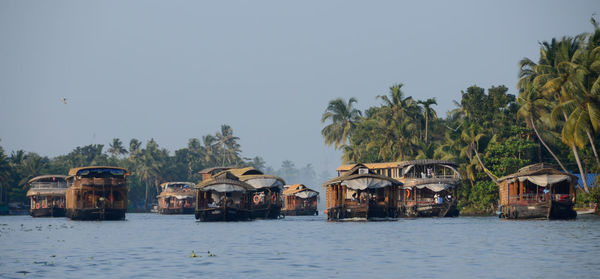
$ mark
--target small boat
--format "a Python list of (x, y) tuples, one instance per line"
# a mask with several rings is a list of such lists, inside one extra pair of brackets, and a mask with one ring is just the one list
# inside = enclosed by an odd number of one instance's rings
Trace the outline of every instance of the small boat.
[(128, 174), (127, 170), (123, 168), (107, 166), (90, 166), (86, 167), (74, 168), (69, 171), (69, 175), (66, 179), (68, 188), (66, 192), (66, 216), (71, 219), (76, 220), (124, 220), (128, 203), (127, 194), (126, 177)]
[(162, 190), (160, 194), (157, 196), (158, 202), (157, 211), (161, 214), (194, 214), (195, 210), (195, 184), (190, 182), (165, 182), (160, 185)]
[(261, 171), (252, 167), (247, 167), (245, 168), (234, 168), (227, 170), (236, 176), (239, 180), (251, 185), (254, 189), (252, 199), (251, 210), (252, 218), (261, 219), (276, 219), (281, 216), (282, 202), (282, 189), (285, 182), (281, 177), (265, 174)]
[(210, 179), (203, 181), (196, 185), (197, 191), (195, 217), (196, 219), (204, 222), (211, 221), (244, 221), (252, 219), (251, 210), (251, 206), (254, 187), (240, 180), (228, 171), (224, 171), (211, 177)]
[(285, 216), (315, 215), (318, 215), (317, 205), (319, 196), (319, 192), (308, 188), (302, 184), (296, 184), (284, 186), (283, 196), (284, 200), (284, 206), (281, 213)]
[(65, 195), (67, 187), (66, 176), (64, 175), (44, 175), (35, 177), (28, 181), (29, 189), (26, 195), (30, 200), (30, 215), (34, 217), (65, 217)]
[(326, 197), (327, 217), (328, 221), (361, 220), (395, 220), (398, 216), (397, 204), (398, 190), (402, 183), (390, 177), (376, 174), (371, 170), (362, 164), (357, 164), (340, 176), (327, 181), (323, 185), (326, 189)]
[(575, 219), (578, 213), (573, 209), (576, 199), (576, 194), (574, 185), (577, 183), (577, 177), (571, 174), (562, 172), (544, 163), (540, 163), (521, 168), (518, 172), (499, 179), (500, 213), (500, 218), (517, 219)]
[(428, 159), (426, 160), (417, 160), (401, 162), (398, 165), (400, 178), (399, 176), (398, 180), (403, 183), (402, 189), (399, 193), (398, 201), (399, 213), (400, 217), (455, 217), (459, 215), (455, 194), (455, 189), (461, 185), (461, 178), (456, 163), (450, 161), (434, 160)]

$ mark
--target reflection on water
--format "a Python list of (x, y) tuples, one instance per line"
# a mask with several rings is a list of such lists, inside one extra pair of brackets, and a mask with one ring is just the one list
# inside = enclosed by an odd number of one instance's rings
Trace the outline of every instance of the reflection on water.
[(0, 278), (121, 278), (194, 277), (201, 276), (209, 278), (277, 278), (294, 276), (317, 278), (377, 277), (394, 278), (404, 277), (439, 278), (459, 277), (514, 278), (595, 278), (600, 272), (597, 258), (600, 253), (600, 217), (594, 216), (582, 217), (574, 221), (509, 221), (491, 217), (477, 217), (406, 219), (394, 222), (348, 223), (325, 222), (324, 216), (304, 217), (289, 217), (283, 220), (271, 220), (231, 223), (197, 223), (192, 215), (127, 214), (127, 221), (82, 222), (59, 218), (32, 218), (28, 216), (0, 216)]

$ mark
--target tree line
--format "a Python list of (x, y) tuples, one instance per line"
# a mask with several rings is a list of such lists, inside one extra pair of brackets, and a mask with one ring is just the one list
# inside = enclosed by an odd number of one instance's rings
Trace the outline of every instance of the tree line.
[(128, 196), (131, 210), (147, 210), (154, 201), (156, 196), (160, 191), (160, 184), (169, 181), (184, 181), (197, 182), (202, 179), (198, 172), (205, 168), (221, 166), (252, 166), (272, 174), (279, 175), (293, 183), (306, 183), (301, 181), (317, 182), (315, 171), (310, 164), (299, 169), (290, 161), (284, 161), (280, 169), (276, 170), (265, 165), (265, 161), (260, 157), (248, 158), (242, 157), (239, 137), (234, 136), (233, 129), (227, 125), (222, 125), (219, 131), (214, 134), (205, 135), (201, 139), (195, 138), (189, 139), (187, 147), (176, 150), (173, 155), (165, 148), (161, 148), (155, 140), (151, 139), (144, 144), (136, 138), (130, 140), (127, 147), (118, 137), (113, 140), (105, 150), (104, 144), (92, 144), (76, 148), (67, 154), (49, 158), (33, 152), (27, 152), (22, 150), (14, 151), (8, 156), (0, 145), (0, 197), (4, 197), (0, 201), (17, 202), (27, 204), (27, 199), (25, 195), (28, 189), (27, 182), (33, 177), (46, 174), (67, 174), (70, 168), (85, 166), (102, 165), (122, 167), (128, 169), (130, 174), (127, 179), (129, 191)]
[(402, 91), (403, 83), (392, 85), (386, 94), (375, 96), (382, 103), (362, 111), (356, 108), (357, 101), (354, 97), (347, 100), (339, 98), (330, 101), (321, 119), (326, 125), (321, 132), (326, 144), (343, 151), (343, 163), (400, 161), (416, 159), (434, 159), (451, 160), (457, 162), (464, 181), (459, 193), (459, 205), (465, 212), (490, 213), (495, 211), (498, 198), (496, 181), (499, 177), (513, 173), (525, 165), (540, 162), (552, 163), (564, 171), (579, 174), (582, 178), (582, 201), (600, 201), (598, 187), (589, 195), (593, 181), (587, 181), (586, 174), (598, 172), (600, 163), (595, 145), (600, 135), (600, 30), (597, 22), (592, 18), (593, 32), (540, 42), (540, 57), (536, 59), (523, 58), (519, 63), (518, 95), (509, 94), (507, 86), (501, 85), (485, 89), (474, 85), (461, 92), (461, 101), (454, 101), (455, 108), (444, 118), (439, 117), (433, 106), (437, 105), (436, 99), (417, 100)]

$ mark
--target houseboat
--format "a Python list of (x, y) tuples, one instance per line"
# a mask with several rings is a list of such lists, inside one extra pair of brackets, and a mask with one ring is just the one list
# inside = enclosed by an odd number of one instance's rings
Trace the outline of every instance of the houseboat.
[(158, 201), (157, 210), (159, 214), (195, 214), (195, 200), (196, 196), (195, 189), (195, 184), (190, 182), (166, 182), (161, 184), (161, 192), (157, 197)]
[(30, 200), (30, 215), (34, 217), (65, 217), (65, 195), (67, 187), (66, 176), (64, 175), (44, 175), (35, 177), (28, 181), (29, 189), (26, 195)]
[(498, 179), (499, 186), (500, 206), (500, 217), (511, 219), (530, 219), (534, 218), (543, 219), (572, 219), (576, 218), (577, 214), (573, 207), (576, 200), (575, 184), (577, 183), (577, 177), (571, 174), (562, 172), (544, 163), (540, 163), (521, 168), (518, 172)]
[(202, 221), (244, 221), (252, 219), (251, 210), (251, 206), (254, 187), (246, 183), (241, 181), (234, 175), (228, 171), (223, 171), (196, 185), (196, 196), (195, 219)]
[(366, 166), (362, 164), (357, 164), (342, 175), (326, 182), (322, 185), (326, 188), (326, 205), (327, 220), (332, 221), (357, 220), (391, 220), (396, 218), (398, 213), (397, 207), (398, 190), (402, 183), (390, 177), (376, 174)]
[(403, 183), (402, 191), (399, 191), (398, 201), (399, 215), (403, 217), (455, 217), (459, 215), (457, 208), (456, 195), (456, 190), (461, 184), (461, 178), (457, 168), (457, 164), (451, 161), (433, 160), (414, 160), (412, 161), (399, 162), (398, 167), (399, 181)]
[(282, 215), (287, 216), (314, 215), (318, 215), (317, 205), (319, 196), (319, 192), (308, 188), (302, 184), (295, 184), (293, 185), (287, 185), (288, 187), (284, 186), (285, 190), (283, 192), (284, 205), (282, 211)]
[(252, 198), (251, 209), (252, 218), (263, 219), (278, 219), (281, 215), (281, 209), (283, 205), (282, 196), (283, 185), (285, 185), (285, 181), (279, 177), (265, 174), (261, 171), (252, 167), (248, 167), (244, 168), (237, 168), (229, 169), (228, 171), (238, 177), (239, 180), (251, 185), (254, 189)]
[(66, 179), (68, 188), (66, 192), (66, 216), (74, 220), (124, 220), (128, 204), (127, 195), (126, 177), (128, 174), (127, 170), (123, 168), (107, 166), (90, 166), (88, 167), (74, 168), (69, 171), (69, 175)]

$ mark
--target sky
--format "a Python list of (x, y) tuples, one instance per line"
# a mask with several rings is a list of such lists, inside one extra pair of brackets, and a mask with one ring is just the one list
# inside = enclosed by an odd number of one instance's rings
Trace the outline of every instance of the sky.
[(230, 125), (240, 140), (244, 157), (261, 156), (271, 167), (278, 168), (283, 160), (292, 160), (298, 168), (311, 163), (317, 172), (332, 171), (341, 163), (341, 153), (323, 143), (321, 116), (331, 99), (356, 97), (360, 110), (380, 104), (375, 96), (387, 94), (390, 86), (403, 82), (405, 95), (421, 100), (436, 97), (439, 117), (454, 108), (452, 100), (460, 100), (461, 92), (473, 84), (484, 88), (505, 84), (511, 94), (517, 94), (518, 62), (525, 57), (538, 60), (539, 42), (593, 31), (590, 19), (594, 13), (600, 14), (600, 1), (265, 1), (261, 0), (217, 1), (15, 1), (0, 0), (0, 144), (8, 154), (18, 149), (52, 157), (68, 153), (76, 147), (91, 144), (108, 144), (117, 137), (127, 146), (132, 137), (146, 142), (153, 137), (160, 146), (172, 151), (186, 147), (188, 140), (217, 132), (223, 123)]

